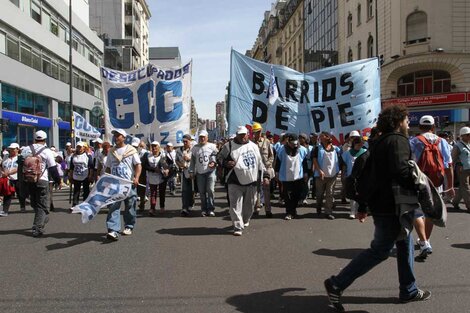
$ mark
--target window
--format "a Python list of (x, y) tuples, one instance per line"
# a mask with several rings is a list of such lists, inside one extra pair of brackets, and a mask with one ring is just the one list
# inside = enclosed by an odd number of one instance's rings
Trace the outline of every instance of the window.
[(0, 53), (1, 53), (5, 54), (6, 52), (6, 35), (4, 33), (0, 32)]
[(46, 29), (50, 31), (51, 27), (51, 18), (50, 13), (46, 11), (43, 8), (42, 12), (42, 16), (41, 14), (42, 20), (42, 24)]
[(21, 62), (26, 65), (30, 67), (32, 66), (32, 55), (31, 48), (23, 43), (21, 43)]
[(31, 3), (31, 17), (39, 23), (41, 23), (41, 11), (40, 4), (33, 0)]
[(406, 22), (407, 39), (406, 42), (408, 44), (423, 42), (427, 41), (427, 17), (426, 13), (422, 12), (416, 12), (409, 15)]
[(42, 70), (41, 61), (41, 52), (36, 50), (32, 50), (32, 67), (37, 70), (40, 71)]
[(348, 36), (352, 35), (352, 15), (353, 14), (349, 13), (347, 21), (347, 32)]
[(1, 87), (2, 93), (2, 109), (6, 110), (15, 111), (16, 111), (16, 88), (5, 84), (2, 84), (2, 89)]
[(352, 62), (353, 60), (353, 53), (351, 48), (349, 48), (348, 55), (348, 62)]
[(7, 55), (12, 58), (16, 60), (19, 60), (19, 44), (18, 39), (7, 36)]
[(361, 52), (362, 48), (362, 44), (359, 40), (357, 47), (357, 58), (359, 61), (362, 57), (361, 54), (362, 50)]
[(51, 19), (50, 30), (54, 35), (59, 36), (59, 26), (57, 21), (53, 19)]
[(51, 59), (48, 57), (44, 55), (42, 57), (42, 72), (47, 75), (50, 76), (52, 75), (51, 63)]
[(66, 27), (60, 24), (58, 30), (58, 35), (61, 40), (61, 41), (66, 42)]
[(51, 76), (56, 79), (59, 79), (59, 71), (58, 64), (54, 61), (52, 61), (51, 64)]
[(361, 23), (361, 4), (358, 4), (357, 9), (357, 25), (358, 27)]
[(445, 93), (451, 91), (451, 78), (449, 73), (445, 71), (439, 70), (426, 70), (412, 73), (402, 76), (398, 81), (397, 85), (398, 93), (398, 97), (410, 96), (417, 95), (423, 95), (437, 93)]
[(18, 90), (18, 112), (23, 113), (30, 114), (34, 114), (33, 96), (32, 93), (28, 92), (24, 90)]
[(367, 0), (367, 18), (370, 19), (374, 16), (374, 7), (373, 0)]
[[(48, 117), (49, 117), (49, 99), (46, 97), (39, 95), (35, 95), (34, 97), (34, 101), (35, 115), (39, 116)], [(63, 117), (60, 115), (59, 115), (59, 116)]]
[(61, 64), (59, 67), (59, 80), (65, 83), (68, 83), (68, 72), (65, 66), (66, 65)]
[(70, 119), (70, 107), (69, 103), (61, 102), (59, 102), (58, 105), (58, 116), (59, 116), (65, 121), (69, 121)]
[(374, 41), (372, 36), (369, 36), (367, 44), (367, 50), (368, 58), (370, 58), (374, 56)]

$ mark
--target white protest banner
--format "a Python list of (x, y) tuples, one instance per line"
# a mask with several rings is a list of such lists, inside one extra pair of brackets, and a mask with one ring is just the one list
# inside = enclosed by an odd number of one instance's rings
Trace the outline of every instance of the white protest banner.
[(132, 181), (127, 180), (110, 174), (103, 174), (96, 183), (85, 201), (73, 207), (72, 208), (72, 213), (82, 213), (82, 222), (86, 223), (94, 218), (99, 213), (100, 209), (116, 202), (121, 201), (127, 198), (132, 188)]
[(342, 142), (345, 135), (353, 130), (357, 130), (366, 135), (375, 124), (381, 107), (380, 102), (380, 68), (377, 58), (361, 60), (326, 68), (308, 73), (301, 73), (284, 66), (269, 64), (249, 58), (232, 49), (229, 118), (229, 132), (234, 133), (239, 125), (250, 126), (254, 121), (263, 125), (263, 130), (276, 135), (289, 132), (296, 133), (307, 133), (327, 131), (333, 134), (335, 143)]
[(111, 130), (118, 128), (124, 129), (131, 136), (146, 139), (150, 142), (157, 140), (163, 145), (170, 142), (174, 144), (182, 144), (183, 135), (189, 132), (190, 120), (191, 88), (191, 81), (192, 61), (183, 66), (169, 69), (158, 68), (152, 64), (130, 72), (121, 72), (102, 67), (101, 72), (105, 110), (106, 133), (111, 138)]
[(85, 118), (76, 112), (73, 112), (74, 117), (74, 132), (76, 137), (83, 139), (97, 139), (97, 138), (101, 137), (101, 132), (86, 121)]

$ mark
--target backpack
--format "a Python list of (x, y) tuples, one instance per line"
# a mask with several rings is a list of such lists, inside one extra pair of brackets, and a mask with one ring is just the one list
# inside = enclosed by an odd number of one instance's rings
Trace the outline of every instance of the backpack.
[(32, 144), (30, 147), (32, 154), (28, 156), (24, 159), (23, 166), (23, 177), (25, 182), (34, 183), (38, 182), (43, 173), (41, 169), (41, 165), (43, 161), (40, 155), (41, 152), (47, 148), (43, 146), (39, 151), (35, 151), (34, 147)]
[(432, 183), (437, 187), (442, 185), (444, 181), (444, 166), (443, 157), (441, 152), (439, 148), (439, 144), (442, 139), (438, 137), (436, 141), (432, 145), (424, 136), (420, 135), (415, 138), (424, 144), (424, 148), (420, 157), (417, 164), (421, 171), (428, 176)]

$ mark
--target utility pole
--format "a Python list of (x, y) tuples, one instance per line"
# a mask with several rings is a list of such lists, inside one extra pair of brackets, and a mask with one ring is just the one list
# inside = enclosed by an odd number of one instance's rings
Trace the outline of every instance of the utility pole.
[(73, 41), (72, 18), (72, 0), (69, 0), (69, 56), (69, 93), (70, 115), (70, 129), (72, 149), (73, 148), (75, 147), (74, 125), (72, 124), (74, 123), (73, 116), (73, 72), (72, 55)]

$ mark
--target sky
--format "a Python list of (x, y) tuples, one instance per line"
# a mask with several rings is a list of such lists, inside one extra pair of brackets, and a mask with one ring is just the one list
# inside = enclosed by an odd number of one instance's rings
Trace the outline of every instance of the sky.
[(183, 63), (193, 59), (192, 94), (199, 117), (206, 119), (215, 119), (215, 103), (225, 100), (226, 89), (230, 75), (230, 52), (231, 48), (243, 53), (252, 48), (255, 41), (264, 16), (264, 12), (270, 10), (273, 0), (147, 0), (151, 13), (149, 36), (150, 40), (150, 47), (161, 47), (178, 46)]

